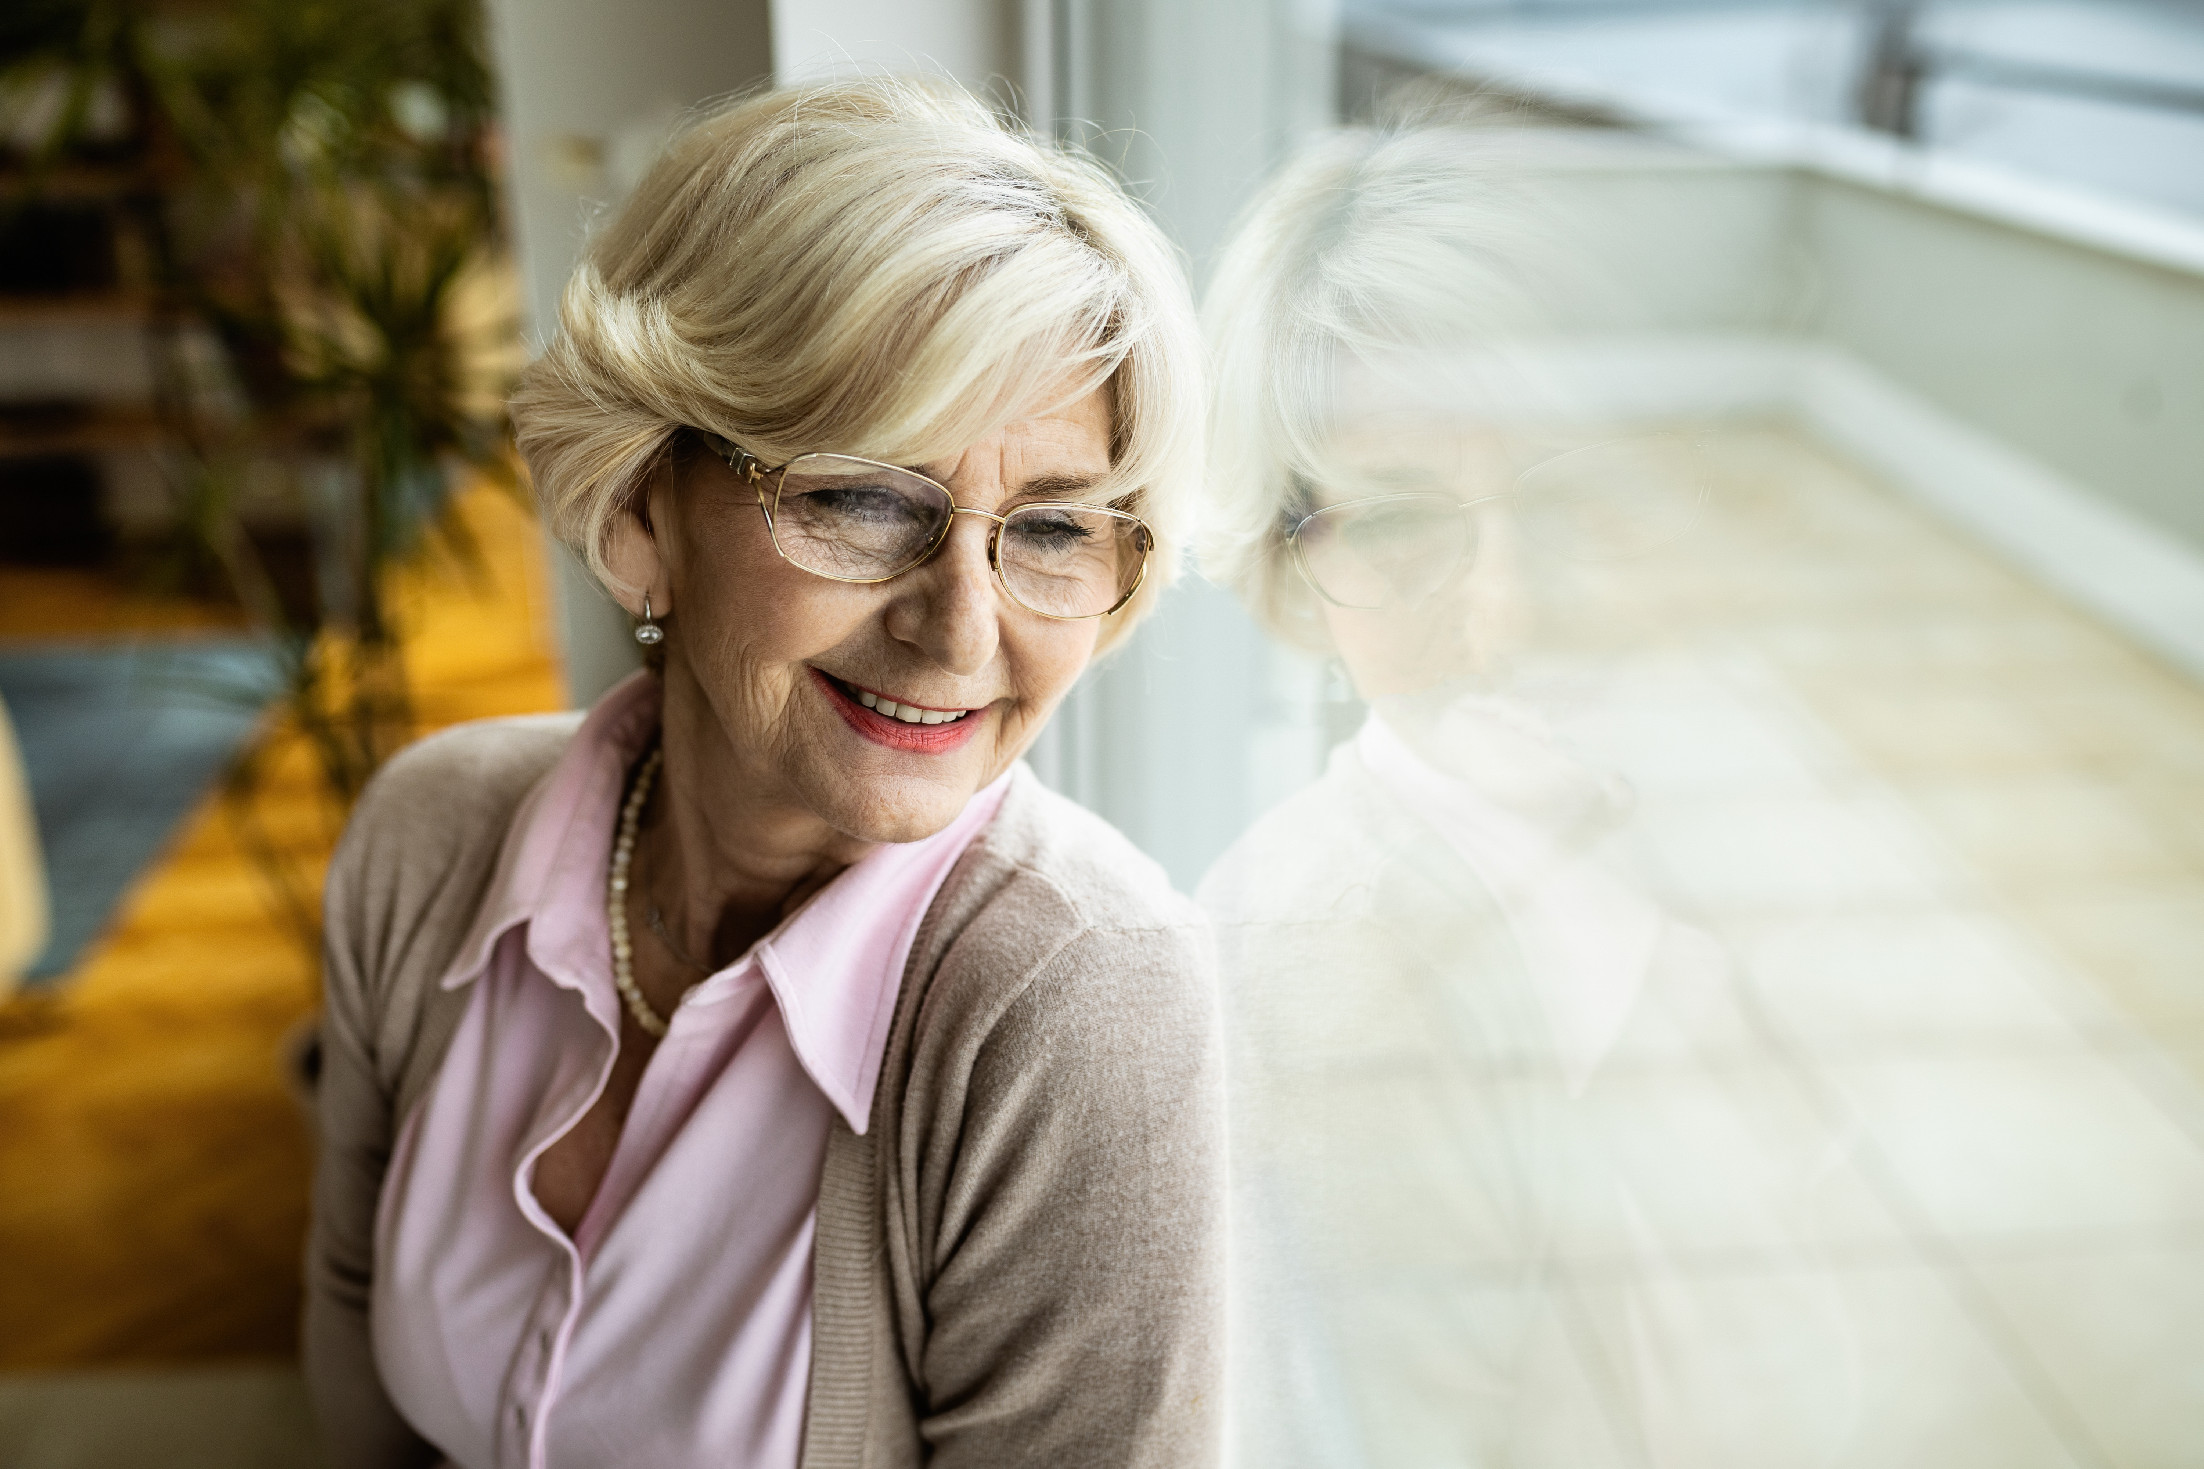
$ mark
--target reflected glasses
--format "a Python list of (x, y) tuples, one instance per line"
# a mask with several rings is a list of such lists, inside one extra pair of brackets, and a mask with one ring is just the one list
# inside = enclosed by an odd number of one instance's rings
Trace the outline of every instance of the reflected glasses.
[[(1344, 609), (1376, 610), (1418, 603), (1442, 590), (1475, 558), (1479, 509), (1504, 506), (1533, 541), (1570, 560), (1615, 561), (1649, 554), (1685, 534), (1700, 512), (1708, 485), (1698, 435), (1658, 434), (1594, 445), (1550, 458), (1524, 472), (1508, 492), (1464, 499), (1433, 489), (1363, 496), (1288, 518), (1283, 539), (1301, 578), (1325, 600)], [(1297, 479), (1302, 495), (1314, 500), (1313, 486)]]
[(1144, 520), (1125, 511), (1077, 502), (1032, 502), (1001, 515), (956, 504), (945, 486), (912, 470), (847, 455), (811, 453), (772, 468), (723, 438), (697, 431), (755, 493), (776, 551), (793, 566), (829, 580), (861, 584), (883, 583), (921, 565), (942, 546), (959, 513), (992, 521), (987, 552), (996, 582), (1012, 603), (1049, 619), (1074, 620), (1110, 615), (1126, 605), (1143, 583), (1154, 538)]

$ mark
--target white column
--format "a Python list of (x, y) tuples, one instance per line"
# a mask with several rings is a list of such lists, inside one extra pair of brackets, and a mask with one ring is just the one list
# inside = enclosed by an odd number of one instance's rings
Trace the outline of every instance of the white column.
[(783, 83), (808, 81), (860, 71), (921, 72), (950, 76), (976, 92), (1005, 96), (1004, 84), (1019, 84), (1024, 65), (1020, 45), (1018, 0), (771, 0), (774, 78)]
[[(1053, 100), (1057, 130), (1086, 142), (1140, 193), (1187, 256), (1198, 289), (1241, 207), (1296, 140), (1336, 119), (1334, 21), (1324, 0), (1032, 0), (1053, 21), (1058, 52)], [(1272, 760), (1257, 760), (1258, 732), (1279, 701), (1277, 655), (1233, 598), (1190, 572), (1130, 644), (1089, 678), (1059, 722), (1064, 788), (1108, 817), (1188, 887), (1256, 815)]]

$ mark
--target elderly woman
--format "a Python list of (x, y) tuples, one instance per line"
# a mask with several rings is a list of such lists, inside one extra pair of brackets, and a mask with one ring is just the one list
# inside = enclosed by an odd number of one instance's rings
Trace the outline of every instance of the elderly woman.
[(1156, 228), (1093, 165), (1009, 129), (961, 93), (877, 82), (753, 97), (682, 135), (592, 247), (564, 297), (561, 331), (515, 399), (517, 434), (552, 524), (631, 613), (652, 663), (578, 718), (495, 721), (443, 733), (396, 758), (363, 798), (328, 878), (327, 1060), (307, 1314), (308, 1375), (337, 1463), (491, 1466), (1202, 1465), (1216, 1456), (1221, 1192), (1215, 1033), (1197, 922), (1147, 859), (1016, 763), (1093, 656), (1123, 638), (1173, 572), (1180, 507), (1199, 458), (1197, 344), (1180, 274)]

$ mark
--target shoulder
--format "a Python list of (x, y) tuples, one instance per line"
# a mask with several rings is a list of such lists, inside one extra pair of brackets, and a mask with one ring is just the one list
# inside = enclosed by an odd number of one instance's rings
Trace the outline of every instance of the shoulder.
[(933, 953), (928, 1010), (971, 1039), (992, 1032), (1013, 1016), (1019, 1030), (1102, 1032), (1161, 1023), (1205, 1033), (1212, 996), (1207, 924), (1191, 901), (1174, 890), (1161, 868), (1103, 819), (1051, 790), (1022, 768), (995, 819), (967, 850), (930, 913), (924, 943)]
[(563, 753), (582, 717), (574, 713), (481, 721), (454, 727), (414, 742), (387, 761), (362, 792), (334, 856), (323, 894), (331, 988), (356, 985), (372, 1008), (395, 977), (434, 968), (440, 951), (456, 945), (482, 896), (517, 808)]
[(970, 845), (926, 920), (886, 1066), (889, 1124), (881, 1134), (909, 1147), (923, 1239), (967, 1240), (967, 1214), (994, 1201), (1015, 1215), (1083, 1196), (1116, 1201), (1095, 1209), (1118, 1217), (1131, 1199), (1172, 1199), (1168, 1212), (1194, 1222), (1202, 1211), (1187, 1202), (1212, 1184), (1222, 1126), (1221, 1023), (1206, 921), (1151, 860), (1105, 822), (1021, 773), (990, 829)]
[(576, 712), (483, 720), (451, 727), (407, 745), (382, 766), (364, 790), (347, 825), (346, 842), (449, 840), (501, 811), (508, 817), (523, 795), (555, 764), (581, 723), (582, 714)]
[(1124, 967), (1128, 981), (1162, 966), (1193, 976), (1200, 969), (1205, 922), (1193, 902), (1173, 889), (1163, 868), (1099, 816), (1047, 787), (1022, 768), (993, 823), (974, 843), (956, 876), (964, 879), (962, 901), (971, 909), (962, 937), (966, 960), (982, 958), (1001, 977), (1036, 974), (1052, 957), (1069, 950), (1084, 956), (1089, 981), (1101, 981), (1112, 964)]
[(561, 756), (583, 717), (578, 712), (477, 721), (449, 728), (408, 745), (387, 761), (368, 783), (350, 817), (331, 872), (349, 879), (403, 853), (409, 866), (429, 872), (471, 849), (500, 844), (515, 807)]
[(1007, 905), (1033, 921), (1060, 924), (1067, 930), (1127, 930), (1171, 928), (1200, 921), (1192, 903), (1174, 889), (1162, 868), (1100, 816), (1049, 788), (1021, 766), (995, 819), (973, 844), (979, 864), (993, 875), (992, 904)]

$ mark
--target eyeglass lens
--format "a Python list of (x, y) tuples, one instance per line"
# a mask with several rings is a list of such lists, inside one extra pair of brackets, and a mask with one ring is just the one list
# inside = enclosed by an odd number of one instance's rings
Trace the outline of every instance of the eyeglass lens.
[[(1686, 535), (1696, 523), (1708, 493), (1709, 472), (1700, 435), (1668, 431), (1599, 442), (1549, 456), (1521, 474), (1505, 502), (1510, 519), (1542, 550), (1570, 561), (1615, 561), (1651, 555)], [(1414, 604), (1438, 591), (1467, 563), (1475, 545), (1472, 511), (1452, 494), (1382, 493), (1329, 506), (1302, 522), (1294, 537), (1302, 567), (1320, 592), (1336, 604), (1371, 609)], [(1385, 477), (1397, 483), (1404, 477), (1396, 470)]]
[(1470, 545), (1470, 523), (1460, 507), (1445, 498), (1418, 496), (1351, 503), (1320, 511), (1301, 525), (1296, 541), (1307, 573), (1326, 597), (1343, 606), (1371, 609), (1417, 602), (1440, 590), (1464, 562)]
[[(941, 487), (920, 476), (845, 456), (814, 454), (793, 460), (781, 474), (773, 515), (776, 542), (785, 558), (815, 574), (848, 581), (885, 580), (919, 564), (945, 534), (955, 507)], [(1013, 509), (997, 531), (996, 550), (1003, 582), (1013, 599), (1032, 610), (1058, 618), (1100, 615), (1117, 607), (1138, 583), (1149, 548), (1147, 533), (1136, 518), (1101, 507), (1034, 505)]]

